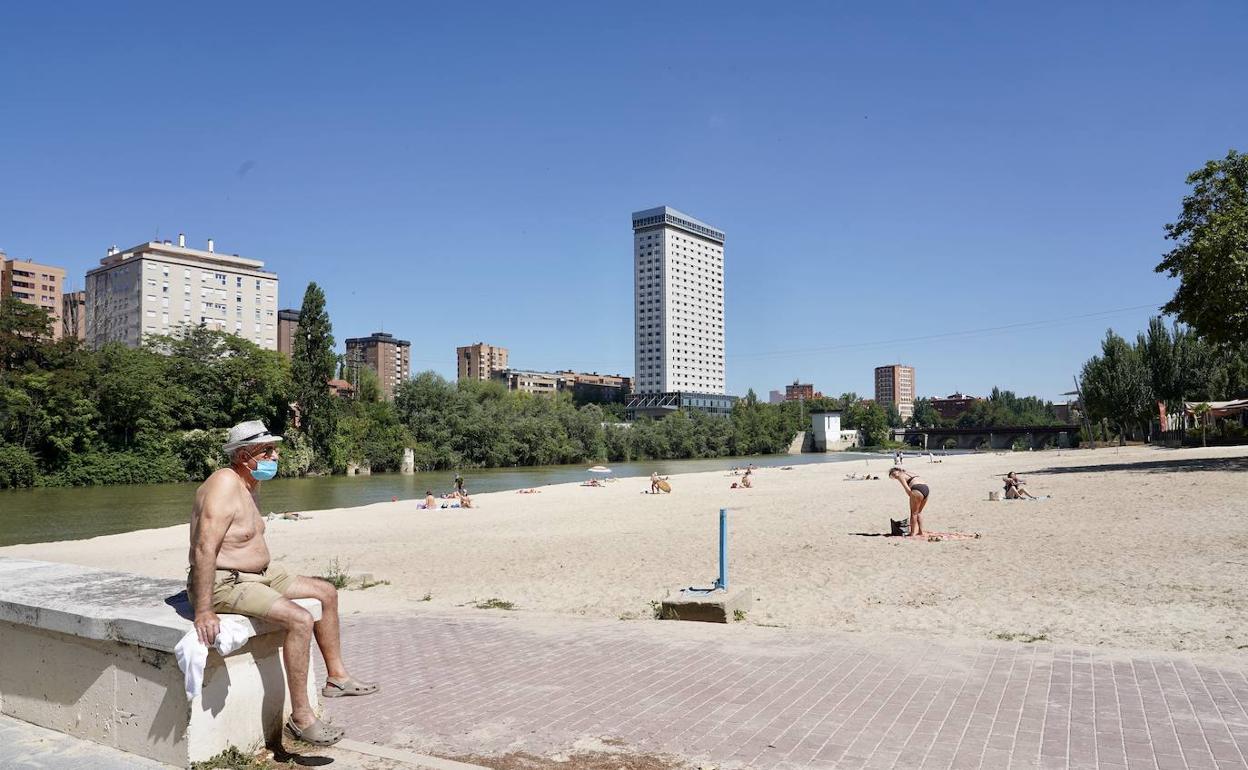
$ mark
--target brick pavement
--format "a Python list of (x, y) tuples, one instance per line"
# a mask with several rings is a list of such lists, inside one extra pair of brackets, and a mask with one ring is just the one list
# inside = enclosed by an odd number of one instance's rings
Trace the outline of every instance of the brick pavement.
[(1232, 770), (1248, 768), (1248, 666), (1234, 661), (1219, 665), (1170, 654), (1128, 654), (1059, 645), (912, 639), (821, 631), (668, 622), (587, 620), (516, 613), (465, 611), (346, 618), (345, 652), (356, 676), (383, 680), (383, 692), (365, 699), (326, 701), (330, 715), (352, 738), (446, 755), (494, 754), (522, 751), (544, 756), (595, 746), (666, 755), (728, 767), (773, 768), (1060, 768)]

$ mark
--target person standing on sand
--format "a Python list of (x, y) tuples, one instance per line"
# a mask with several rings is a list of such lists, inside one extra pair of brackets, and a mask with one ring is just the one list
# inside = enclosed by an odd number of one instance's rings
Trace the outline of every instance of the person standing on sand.
[[(278, 444), (283, 438), (271, 435), (261, 421), (248, 421), (230, 428), (224, 448), (231, 466), (217, 470), (197, 489), (190, 525), (188, 593), (194, 613), (194, 627), (201, 643), (211, 647), (220, 632), (220, 613), (235, 613), (262, 618), (286, 629), (282, 652), (293, 712), (285, 727), (295, 738), (320, 746), (330, 746), (343, 738), (346, 732), (317, 718), (307, 695), (311, 641), (313, 636), (324, 658), (328, 676), (321, 694), (326, 697), (366, 695), (378, 692), (378, 684), (358, 681), (348, 673), (341, 656), (337, 589), (323, 579), (292, 575), (280, 564), (272, 561), (264, 536), (266, 525), (256, 502), (260, 482), (273, 478), (277, 470)], [(322, 607), (322, 619), (316, 622), (308, 611), (291, 600), (301, 598), (318, 598)]]
[(910, 505), (910, 514), (909, 518), (910, 530), (910, 537), (920, 537), (926, 534), (923, 530), (921, 516), (930, 495), (930, 489), (926, 483), (922, 483), (917, 475), (909, 473), (900, 467), (893, 467), (888, 475), (899, 482), (906, 491)]

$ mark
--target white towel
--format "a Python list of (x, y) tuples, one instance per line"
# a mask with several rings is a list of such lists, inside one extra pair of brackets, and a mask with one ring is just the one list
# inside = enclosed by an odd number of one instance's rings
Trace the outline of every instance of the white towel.
[[(175, 647), (174, 653), (185, 679), (185, 689), (188, 700), (192, 700), (201, 693), (208, 650), (207, 646), (200, 642), (196, 630), (192, 628), (182, 638)], [(220, 629), (213, 646), (223, 655), (231, 654), (241, 648), (254, 634), (254, 627), (246, 617), (234, 614), (220, 615)]]

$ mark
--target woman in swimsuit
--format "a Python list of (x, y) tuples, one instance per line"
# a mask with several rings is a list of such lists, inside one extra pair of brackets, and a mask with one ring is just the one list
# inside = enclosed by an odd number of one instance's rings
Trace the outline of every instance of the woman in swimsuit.
[(893, 467), (889, 473), (889, 477), (897, 480), (905, 489), (910, 501), (910, 537), (916, 537), (925, 536), (922, 526), (921, 514), (930, 495), (930, 489), (927, 484), (921, 482), (918, 476), (907, 472), (899, 467)]

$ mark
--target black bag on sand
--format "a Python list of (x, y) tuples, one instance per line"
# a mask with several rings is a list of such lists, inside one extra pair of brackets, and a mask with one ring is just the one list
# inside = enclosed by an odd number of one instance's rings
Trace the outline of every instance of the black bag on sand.
[(910, 525), (908, 520), (894, 520), (890, 519), (891, 536), (909, 536), (910, 532)]

